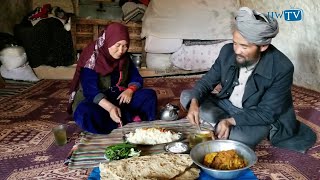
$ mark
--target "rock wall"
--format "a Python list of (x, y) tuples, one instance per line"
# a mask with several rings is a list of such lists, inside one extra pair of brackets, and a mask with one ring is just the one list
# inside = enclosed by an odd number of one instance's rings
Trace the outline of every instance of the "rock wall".
[(0, 32), (4, 32), (8, 33), (13, 34), (13, 29), (14, 25), (20, 23), (23, 18), (28, 12), (32, 11), (32, 1), (30, 0), (3, 0), (1, 1), (0, 10), (1, 14), (0, 15), (0, 21), (1, 23), (0, 28)]
[[(260, 12), (267, 13), (271, 16), (277, 18), (279, 25), (280, 31), (276, 38), (273, 40), (272, 44), (276, 46), (280, 50), (291, 59), (295, 67), (294, 78), (294, 84), (318, 91), (320, 91), (320, 42), (318, 37), (320, 34), (320, 23), (318, 15), (320, 11), (320, 4), (315, 0), (240, 0), (240, 5), (255, 9)], [(299, 9), (302, 11), (287, 11), (284, 10)], [(298, 20), (302, 12), (302, 19)], [(298, 21), (292, 21), (295, 17)]]

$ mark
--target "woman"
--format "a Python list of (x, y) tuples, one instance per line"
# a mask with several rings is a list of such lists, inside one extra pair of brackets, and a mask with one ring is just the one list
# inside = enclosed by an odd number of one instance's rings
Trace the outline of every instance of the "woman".
[(142, 88), (143, 80), (137, 69), (131, 61), (127, 52), (129, 44), (129, 36), (127, 27), (119, 23), (113, 23), (105, 27), (105, 28), (98, 39), (90, 44), (84, 49), (80, 56), (71, 86), (70, 90), (71, 96), (69, 101), (72, 106), (73, 117), (77, 124), (83, 129), (92, 133), (105, 134), (109, 133), (120, 125), (128, 123), (134, 120), (146, 120), (150, 121), (156, 119), (156, 114), (157, 98), (154, 90)]

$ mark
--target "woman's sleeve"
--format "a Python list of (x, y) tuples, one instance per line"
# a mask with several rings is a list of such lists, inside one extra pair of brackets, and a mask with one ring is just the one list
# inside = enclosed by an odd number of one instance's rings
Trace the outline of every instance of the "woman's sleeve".
[(137, 89), (141, 88), (143, 85), (143, 79), (138, 70), (131, 60), (129, 60), (129, 67), (128, 72), (129, 80), (128, 87), (132, 86), (136, 86)]
[(99, 103), (101, 99), (105, 98), (105, 96), (100, 90), (98, 85), (99, 79), (99, 74), (94, 71), (94, 70), (88, 68), (84, 68), (81, 70), (80, 79), (83, 91), (83, 94), (87, 101), (93, 102), (97, 104)]

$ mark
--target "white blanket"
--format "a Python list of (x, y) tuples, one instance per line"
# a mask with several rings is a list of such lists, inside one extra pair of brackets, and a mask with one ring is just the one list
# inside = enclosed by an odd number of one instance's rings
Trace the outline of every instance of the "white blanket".
[(204, 40), (223, 39), (232, 39), (232, 24), (235, 16), (234, 14), (239, 8), (238, 0), (151, 0), (142, 20), (142, 30), (141, 37), (143, 38), (150, 35), (162, 38), (198, 39)]

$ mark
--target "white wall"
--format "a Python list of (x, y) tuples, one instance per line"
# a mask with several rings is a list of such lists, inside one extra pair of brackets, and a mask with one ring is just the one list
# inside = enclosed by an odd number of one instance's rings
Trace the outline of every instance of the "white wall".
[(318, 91), (320, 91), (320, 23), (319, 18), (320, 14), (320, 4), (315, 0), (240, 0), (240, 5), (254, 9), (260, 12), (266, 13), (277, 12), (278, 14), (287, 9), (303, 9), (303, 19), (300, 21), (286, 21), (283, 14), (281, 18), (277, 18), (279, 25), (280, 31), (276, 38), (273, 40), (272, 44), (276, 46), (280, 50), (291, 59), (295, 67), (294, 80), (294, 84)]

